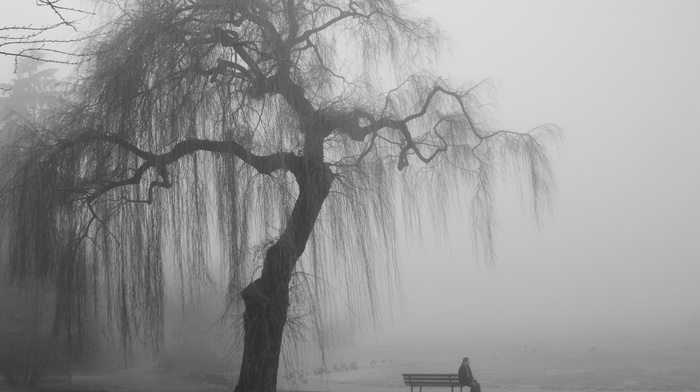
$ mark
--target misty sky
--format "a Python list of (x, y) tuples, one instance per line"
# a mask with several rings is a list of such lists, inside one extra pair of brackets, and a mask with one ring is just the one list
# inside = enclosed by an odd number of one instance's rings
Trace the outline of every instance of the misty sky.
[[(526, 212), (522, 214), (517, 187), (502, 187), (497, 244), (498, 259), (495, 269), (475, 260), (466, 226), (455, 218), (451, 251), (426, 245), (425, 250), (410, 248), (404, 261), (405, 310), (383, 334), (404, 333), (409, 337), (422, 331), (443, 332), (448, 336), (486, 332), (505, 333), (521, 328), (534, 333), (564, 334), (587, 329), (608, 330), (637, 324), (684, 323), (692, 312), (700, 312), (700, 204), (700, 68), (700, 1), (464, 1), (434, 0), (424, 9), (438, 21), (452, 41), (451, 62), (447, 62), (443, 72), (477, 81), (490, 77), (496, 88), (497, 118), (503, 127), (522, 131), (551, 121), (564, 129), (565, 143), (552, 153), (558, 188), (557, 204), (540, 231)], [(469, 315), (458, 315), (452, 310), (469, 307)]]
[[(370, 339), (383, 340), (393, 335), (418, 339), (428, 331), (445, 337), (493, 333), (509, 333), (517, 328), (540, 333), (565, 334), (573, 330), (623, 328), (630, 325), (685, 322), (691, 313), (700, 311), (700, 154), (700, 63), (700, 1), (505, 1), (429, 0), (419, 8), (436, 19), (451, 40), (451, 50), (439, 71), (456, 79), (480, 81), (489, 77), (495, 88), (491, 103), (497, 104), (496, 118), (503, 128), (524, 131), (544, 123), (555, 123), (564, 129), (565, 143), (551, 151), (558, 185), (556, 205), (539, 229), (519, 203), (517, 187), (503, 185), (498, 207), (497, 265), (491, 268), (473, 252), (467, 217), (457, 218), (450, 222), (450, 247), (436, 245), (435, 237), (427, 233), (421, 246), (406, 242), (401, 260), (405, 298), (403, 307), (396, 307), (394, 317), (387, 317), (383, 330)], [(17, 0), (0, 0), (2, 25), (12, 24), (7, 19)], [(3, 58), (0, 81), (10, 81), (12, 64)]]

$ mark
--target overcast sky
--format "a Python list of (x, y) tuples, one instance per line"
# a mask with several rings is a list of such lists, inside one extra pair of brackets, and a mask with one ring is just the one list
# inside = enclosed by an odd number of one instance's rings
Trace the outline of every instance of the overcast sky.
[[(514, 187), (504, 187), (500, 201), (496, 267), (491, 268), (473, 252), (465, 217), (451, 221), (451, 247), (436, 247), (428, 234), (422, 246), (407, 243), (402, 261), (405, 305), (375, 338), (380, 340), (392, 335), (415, 338), (428, 331), (446, 336), (511, 331), (515, 328), (561, 335), (573, 330), (623, 328), (630, 325), (685, 322), (692, 313), (700, 311), (700, 176), (700, 65), (700, 1), (507, 1), (429, 0), (420, 9), (434, 17), (451, 39), (451, 51), (440, 70), (456, 79), (477, 81), (490, 78), (494, 85), (498, 107), (497, 118), (503, 127), (523, 131), (544, 123), (555, 123), (563, 129), (566, 142), (552, 153), (558, 188), (557, 203), (540, 230), (522, 209)], [(16, 8), (16, 0), (0, 0), (3, 26), (9, 23), (7, 10)], [(8, 81), (10, 69), (3, 60), (0, 81)]]
[[(395, 333), (415, 336), (422, 331), (443, 332), (447, 335), (511, 331), (513, 326), (540, 333), (564, 334), (581, 329), (609, 330), (637, 325), (686, 322), (690, 314), (700, 310), (700, 153), (700, 1), (473, 1), (431, 0), (424, 10), (433, 16), (452, 40), (452, 53), (443, 70), (455, 77), (477, 80), (491, 78), (495, 85), (501, 126), (522, 131), (550, 121), (564, 130), (565, 142), (552, 153), (558, 188), (557, 206), (540, 231), (520, 206), (517, 188), (503, 187), (497, 243), (497, 267), (489, 268), (475, 259), (468, 236), (455, 220), (451, 250), (430, 247), (406, 251), (404, 274), (406, 304), (404, 312), (380, 337)], [(456, 309), (470, 308), (468, 316)]]

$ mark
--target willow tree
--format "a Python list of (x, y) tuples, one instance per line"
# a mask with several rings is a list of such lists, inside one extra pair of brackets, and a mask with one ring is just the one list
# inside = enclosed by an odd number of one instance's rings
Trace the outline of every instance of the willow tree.
[(540, 135), (549, 135), (550, 126), (520, 134), (492, 129), (475, 96), (476, 85), (455, 86), (426, 72), (440, 45), (440, 32), (429, 20), (413, 17), (410, 10), (392, 0), (140, 0), (121, 4), (116, 15), (88, 48), (72, 100), (20, 137), (4, 155), (3, 221), (12, 222), (7, 242), (14, 277), (42, 277), (59, 288), (64, 326), (77, 329), (84, 314), (104, 309), (108, 319), (116, 321), (124, 343), (136, 335), (149, 337), (157, 348), (162, 339), (164, 281), (170, 269), (185, 290), (210, 279), (212, 258), (222, 258), (228, 269), (229, 304), (243, 307), (243, 357), (236, 391), (275, 391), (285, 325), (300, 306), (315, 308), (324, 292), (322, 281), (344, 282), (349, 296), (375, 304), (381, 275), (395, 273), (397, 240), (395, 212), (398, 208), (410, 223), (428, 215), (443, 223), (445, 210), (471, 186), (471, 212), (476, 232), (490, 253), (493, 222), (493, 178), (505, 164), (522, 169), (536, 205), (549, 197), (550, 169)]

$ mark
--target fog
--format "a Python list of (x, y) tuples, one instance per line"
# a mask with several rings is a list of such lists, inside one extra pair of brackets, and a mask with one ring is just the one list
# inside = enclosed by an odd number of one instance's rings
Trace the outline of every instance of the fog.
[(700, 52), (696, 51), (700, 40), (700, 6), (697, 2), (601, 1), (465, 1), (433, 1), (423, 10), (434, 17), (452, 40), (451, 61), (443, 64), (446, 73), (475, 80), (489, 79), (495, 86), (496, 117), (504, 128), (525, 130), (551, 121), (564, 129), (564, 144), (552, 155), (558, 190), (555, 208), (543, 217), (541, 226), (533, 222), (516, 186), (504, 182), (498, 206), (497, 260), (493, 267), (475, 255), (467, 218), (457, 216), (450, 224), (450, 239), (435, 247), (435, 237), (425, 233), (423, 247), (407, 241), (402, 259), (405, 305), (373, 340), (393, 336), (417, 341), (438, 333), (450, 340), (472, 335), (541, 334), (559, 335), (669, 324), (686, 324), (700, 313), (700, 205), (700, 156), (695, 150), (700, 141)]
[[(361, 347), (372, 353), (373, 347), (421, 345), (438, 342), (467, 353), (478, 340), (499, 341), (641, 331), (656, 328), (700, 332), (690, 327), (700, 319), (700, 159), (700, 140), (700, 1), (473, 1), (433, 0), (419, 3), (419, 12), (433, 16), (451, 42), (438, 71), (459, 80), (487, 80), (493, 87), (493, 94), (485, 97), (500, 128), (525, 131), (548, 122), (562, 127), (565, 141), (551, 151), (558, 189), (552, 210), (543, 212), (539, 225), (510, 177), (499, 186), (496, 261), (492, 264), (475, 250), (468, 216), (455, 213), (447, 224), (448, 237), (425, 227), (420, 241), (405, 236), (400, 248), (402, 299), (384, 304), (380, 327), (341, 332), (338, 348)], [(9, 81), (12, 66), (4, 59), (0, 81)]]

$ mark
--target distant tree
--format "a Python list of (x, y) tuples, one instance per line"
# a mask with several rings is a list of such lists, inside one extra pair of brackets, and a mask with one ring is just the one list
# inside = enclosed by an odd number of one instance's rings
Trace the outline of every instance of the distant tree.
[[(62, 350), (62, 346), (58, 342), (55, 326), (55, 292), (38, 281), (28, 279), (19, 284), (13, 284), (5, 273), (0, 278), (0, 376), (10, 385), (36, 386)], [(18, 67), (11, 84), (0, 93), (0, 145), (4, 146), (11, 134), (19, 128), (27, 129), (33, 125), (42, 108), (46, 108), (56, 81), (54, 77), (55, 69), (42, 67), (42, 63), (26, 58), (18, 60)], [(3, 256), (0, 260), (0, 268), (4, 273), (8, 266), (8, 260)], [(0, 232), (9, 230), (5, 225), (1, 225)]]
[[(420, 226), (427, 215), (439, 226), (445, 222), (447, 209), (462, 201), (471, 186), (471, 212), (475, 230), (486, 254), (492, 256), (494, 180), (502, 162), (522, 170), (532, 192), (535, 212), (550, 197), (551, 173), (542, 138), (557, 134), (555, 127), (546, 126), (524, 133), (491, 129), (476, 96), (479, 85), (455, 86), (422, 70), (437, 58), (441, 33), (427, 20), (411, 16), (410, 9), (391, 0), (142, 0), (119, 3), (119, 16), (101, 30), (90, 46), (71, 105), (56, 108), (40, 127), (19, 138), (3, 156), (2, 219), (11, 228), (5, 237), (14, 278), (38, 277), (55, 283), (60, 293), (62, 325), (72, 326), (87, 312), (105, 311), (117, 324), (125, 347), (133, 338), (147, 338), (157, 350), (163, 339), (164, 278), (173, 270), (185, 292), (209, 281), (212, 258), (219, 257), (227, 264), (230, 308), (243, 307), (243, 357), (236, 391), (275, 391), (285, 326), (308, 312), (317, 321), (318, 309), (329, 292), (323, 281), (343, 282), (340, 288), (351, 304), (366, 304), (365, 312), (377, 317), (377, 289), (396, 280), (397, 260), (396, 210), (401, 208), (407, 222)], [(94, 298), (84, 294), (97, 287)]]
[[(51, 98), (52, 93), (56, 93), (56, 85), (57, 81), (55, 75), (57, 69), (53, 68), (42, 67), (41, 62), (26, 58), (23, 58), (18, 61), (14, 77), (11, 83), (3, 86), (3, 90), (0, 93), (0, 121), (7, 121), (6, 117), (14, 113), (20, 116), (36, 116), (41, 109), (47, 108)], [(39, 54), (34, 56), (41, 57)]]

